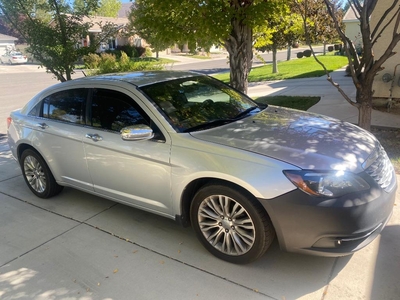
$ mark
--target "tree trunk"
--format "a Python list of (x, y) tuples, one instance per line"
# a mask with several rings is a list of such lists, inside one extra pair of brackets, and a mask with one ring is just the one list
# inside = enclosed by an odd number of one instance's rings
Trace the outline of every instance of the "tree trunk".
[(289, 42), (287, 50), (287, 61), (290, 61), (291, 57), (291, 45)]
[[(356, 101), (359, 105), (358, 108), (359, 112), (358, 117), (358, 126), (369, 131), (370, 131), (371, 127), (372, 113), (372, 93), (370, 87), (369, 89), (365, 87), (361, 90), (357, 91), (356, 100)], [(366, 90), (368, 92), (363, 92), (363, 90), (365, 91)]]
[(324, 39), (323, 44), (323, 55), (326, 55), (326, 42)]
[(229, 54), (230, 72), (230, 85), (243, 93), (247, 93), (248, 85), (248, 75), (251, 69), (253, 56), (252, 47), (252, 28), (244, 24), (240, 20), (234, 19), (231, 21), (232, 25), (232, 29), (229, 37), (225, 42), (225, 46)]
[(278, 73), (277, 56), (277, 49), (273, 44), (272, 48), (272, 52), (273, 64), (273, 68), (272, 73)]

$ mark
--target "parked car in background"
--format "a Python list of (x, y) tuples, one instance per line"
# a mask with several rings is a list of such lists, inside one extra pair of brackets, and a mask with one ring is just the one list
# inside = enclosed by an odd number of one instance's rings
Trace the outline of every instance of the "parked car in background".
[(24, 55), (20, 52), (14, 51), (12, 51), (0, 56), (1, 63), (12, 64), (22, 64), (27, 63), (27, 56)]
[(151, 71), (145, 72), (113, 74), (82, 78), (57, 84), (39, 93), (21, 109), (13, 112), (8, 119), (8, 141), (12, 154), (19, 161), (26, 184), (37, 197), (48, 198), (59, 194), (65, 185), (173, 219), (183, 225), (192, 225), (197, 236), (206, 249), (219, 258), (235, 263), (249, 263), (265, 253), (276, 236), (282, 250), (325, 256), (342, 256), (361, 249), (378, 236), (391, 216), (397, 185), (393, 167), (384, 149), (372, 134), (354, 125), (324, 116), (300, 111), (271, 106), (264, 107), (218, 80), (193, 72)]

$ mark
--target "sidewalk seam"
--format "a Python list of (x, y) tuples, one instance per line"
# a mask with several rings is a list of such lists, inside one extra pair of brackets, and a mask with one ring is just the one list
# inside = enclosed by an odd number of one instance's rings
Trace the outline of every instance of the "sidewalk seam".
[(85, 225), (94, 229), (102, 232), (134, 245), (151, 252), (176, 262), (192, 268), (230, 283), (245, 289), (266, 297), (272, 300), (279, 300), (279, 299), (258, 291), (256, 288), (252, 288), (215, 274), (190, 264), (184, 262), (157, 251), (136, 243), (128, 239), (121, 236), (117, 235), (91, 224), (87, 223), (89, 220), (120, 204), (116, 203), (99, 212), (88, 218), (83, 221), (79, 221), (73, 218), (65, 216), (61, 214), (39, 206), (3, 192), (0, 193), (18, 201), (20, 201), (37, 208), (56, 215), (73, 221), (77, 222), (78, 224), (44, 242), (37, 246), (16, 257), (1, 265), (0, 264), (0, 268), (18, 259), (35, 250), (48, 243), (82, 225)]
[(321, 300), (325, 300), (325, 296), (327, 295), (329, 287), (333, 277), (334, 271), (338, 262), (338, 259), (341, 257), (336, 257), (334, 262), (330, 273), (328, 277), (327, 283), (322, 295)]

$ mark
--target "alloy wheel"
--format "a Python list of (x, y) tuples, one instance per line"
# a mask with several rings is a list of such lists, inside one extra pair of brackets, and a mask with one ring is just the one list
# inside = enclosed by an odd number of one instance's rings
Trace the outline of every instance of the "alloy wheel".
[(215, 248), (223, 253), (234, 256), (242, 255), (246, 253), (251, 249), (255, 242), (255, 235), (256, 235), (254, 223), (246, 209), (238, 202), (228, 196), (220, 195), (212, 195), (203, 200), (198, 210), (198, 222), (201, 232), (209, 243)]
[(45, 191), (46, 187), (46, 177), (43, 168), (36, 158), (32, 156), (27, 156), (24, 161), (24, 173), (26, 178), (32, 189), (39, 193), (43, 193)]

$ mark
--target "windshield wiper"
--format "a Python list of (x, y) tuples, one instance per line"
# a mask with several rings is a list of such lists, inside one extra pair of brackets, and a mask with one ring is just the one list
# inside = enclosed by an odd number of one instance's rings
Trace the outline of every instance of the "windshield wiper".
[(236, 116), (235, 116), (234, 120), (236, 120), (240, 119), (245, 116), (249, 114), (252, 111), (256, 109), (260, 109), (259, 108), (258, 106), (254, 106), (252, 107), (251, 107), (240, 113)]
[(202, 129), (208, 129), (213, 127), (222, 125), (236, 121), (236, 119), (217, 119), (215, 120), (214, 120), (200, 124), (190, 128), (184, 130), (185, 133), (195, 131)]

